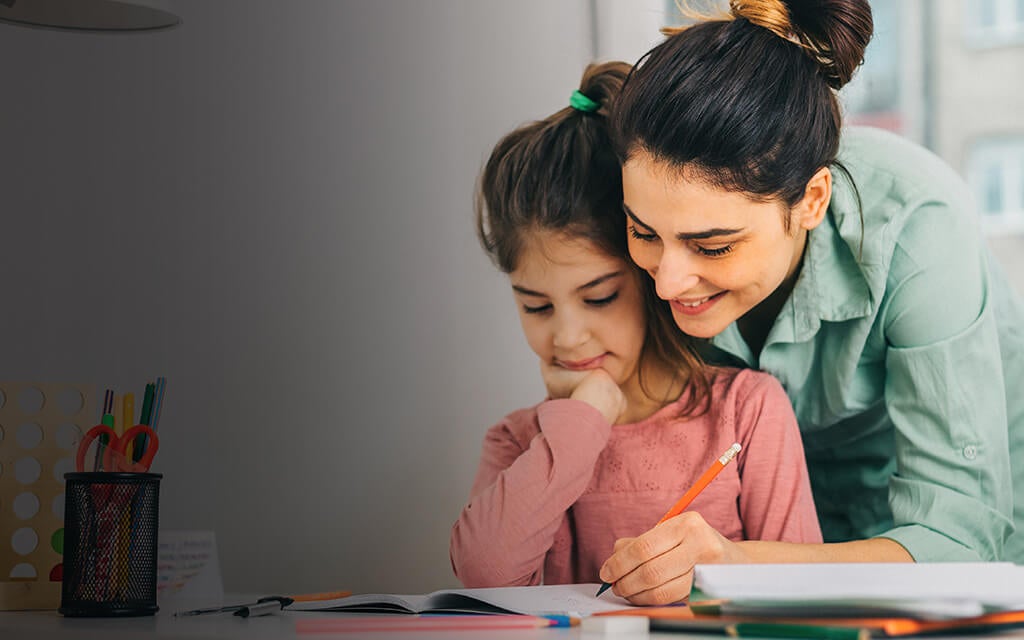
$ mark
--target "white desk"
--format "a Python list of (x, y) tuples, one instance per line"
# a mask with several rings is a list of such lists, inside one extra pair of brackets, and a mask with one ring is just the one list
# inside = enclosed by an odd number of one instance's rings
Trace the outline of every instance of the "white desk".
[[(180, 608), (161, 610), (156, 616), (137, 618), (65, 618), (55, 612), (0, 612), (0, 638), (7, 640), (120, 640), (155, 638), (166, 640), (206, 640), (221, 639), (270, 640), (299, 638), (303, 640), (606, 640), (670, 640), (723, 640), (723, 636), (683, 633), (652, 632), (648, 635), (617, 636), (596, 634), (585, 634), (578, 628), (562, 628), (490, 631), (377, 633), (295, 634), (295, 621), (299, 616), (316, 617), (342, 614), (288, 612), (246, 619), (226, 614), (175, 618), (172, 614)], [(929, 640), (1024, 640), (1024, 630), (988, 636), (929, 636)]]
[[(461, 640), (596, 640), (613, 639), (611, 635), (585, 634), (578, 628), (560, 628), (488, 631), (376, 633), (296, 634), (295, 619), (345, 615), (317, 612), (288, 612), (245, 619), (228, 614), (187, 617), (173, 617), (174, 612), (212, 605), (208, 602), (161, 603), (161, 609), (155, 616), (134, 618), (65, 618), (55, 611), (19, 612), (0, 612), (0, 637), (4, 640), (129, 640), (140, 638), (158, 638), (164, 640), (194, 640), (221, 639), (270, 640), (300, 638), (304, 640)], [(648, 636), (627, 636), (631, 640), (649, 639), (654, 640), (723, 640), (721, 635), (652, 633)], [(252, 597), (225, 597), (225, 603), (248, 602)]]

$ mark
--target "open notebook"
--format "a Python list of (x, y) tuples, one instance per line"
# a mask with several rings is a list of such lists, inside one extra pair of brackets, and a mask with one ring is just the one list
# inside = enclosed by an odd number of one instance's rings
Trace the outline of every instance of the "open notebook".
[(597, 613), (634, 608), (626, 601), (608, 592), (598, 599), (595, 595), (600, 584), (575, 584), (469, 589), (448, 589), (420, 595), (362, 594), (330, 600), (296, 602), (286, 608), (292, 611), (337, 611), (367, 613), (466, 613), (489, 614), (562, 615), (588, 616)]

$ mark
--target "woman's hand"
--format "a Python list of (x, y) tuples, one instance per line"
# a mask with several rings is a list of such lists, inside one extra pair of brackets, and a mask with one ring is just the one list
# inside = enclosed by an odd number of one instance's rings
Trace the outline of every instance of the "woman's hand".
[(712, 527), (696, 512), (685, 512), (660, 524), (636, 538), (624, 538), (616, 541), (613, 553), (600, 569), (601, 581), (613, 583), (613, 592), (636, 605), (665, 605), (681, 601), (689, 595), (692, 583), (694, 565), (701, 563), (737, 563), (750, 562), (741, 545), (728, 540)]
[(607, 419), (610, 424), (614, 424), (626, 412), (627, 400), (621, 389), (608, 372), (601, 368), (585, 371), (572, 371), (558, 365), (541, 361), (541, 373), (550, 398), (568, 398), (580, 400), (589, 404), (599, 411)]

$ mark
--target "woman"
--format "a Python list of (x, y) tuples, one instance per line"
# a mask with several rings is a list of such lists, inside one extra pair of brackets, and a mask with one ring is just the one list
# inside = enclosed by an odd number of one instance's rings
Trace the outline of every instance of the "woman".
[(1024, 308), (981, 244), (966, 188), (953, 172), (928, 152), (884, 131), (843, 130), (836, 95), (862, 60), (872, 29), (870, 8), (865, 0), (732, 0), (730, 15), (677, 30), (643, 59), (625, 85), (612, 122), (623, 167), (624, 204), (629, 220), (631, 257), (654, 278), (658, 295), (670, 301), (678, 328), (707, 342), (707, 359), (770, 371), (783, 383), (799, 421), (825, 544), (727, 541), (694, 513), (669, 521), (634, 539), (619, 540), (599, 576), (636, 604), (662, 604), (686, 597), (696, 562), (1024, 560), (1024, 541), (1013, 525), (1024, 518), (1024, 479), (1017, 459), (1024, 439), (1024, 367)]

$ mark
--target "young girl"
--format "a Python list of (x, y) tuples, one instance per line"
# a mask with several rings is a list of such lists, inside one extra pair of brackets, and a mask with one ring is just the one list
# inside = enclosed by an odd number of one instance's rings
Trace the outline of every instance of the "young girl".
[[(520, 128), (499, 141), (483, 172), (478, 200), (478, 227), (483, 245), (502, 272), (508, 272), (527, 342), (538, 357), (548, 397), (543, 403), (511, 413), (488, 431), (470, 500), (452, 529), (450, 555), (457, 578), (469, 587), (597, 582), (599, 568), (612, 552), (617, 539), (634, 537), (650, 529), (717, 457), (736, 441), (743, 445), (739, 455), (678, 518), (706, 523), (728, 540), (821, 541), (795, 418), (781, 387), (772, 377), (752, 371), (705, 370), (673, 323), (667, 305), (655, 297), (650, 282), (627, 258), (620, 171), (609, 140), (606, 117), (610, 98), (616, 94), (630, 68), (623, 62), (589, 66), (568, 107), (543, 120)], [(663, 561), (677, 562), (670, 549)]]
[[(726, 541), (705, 527), (703, 532), (665, 527), (619, 548), (602, 569), (602, 580), (615, 583), (615, 592), (638, 604), (658, 604), (686, 594), (695, 556), (724, 562), (951, 561), (1024, 560), (1024, 306), (987, 254), (964, 182), (931, 153), (885, 131), (842, 127), (837, 91), (852, 78), (872, 34), (872, 12), (866, 0), (731, 0), (729, 14), (679, 30), (645, 56), (623, 88), (612, 125), (623, 166), (624, 205), (631, 224), (630, 256), (650, 274), (683, 333), (708, 340), (707, 358), (770, 371), (786, 388), (800, 425), (826, 545)], [(683, 548), (678, 565), (666, 568), (656, 549)]]

